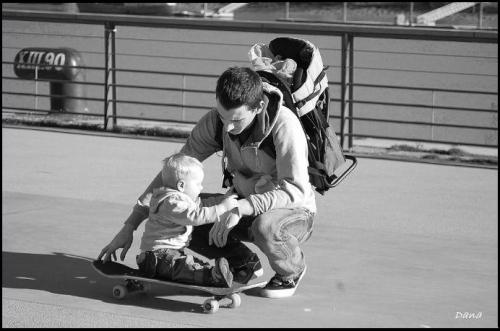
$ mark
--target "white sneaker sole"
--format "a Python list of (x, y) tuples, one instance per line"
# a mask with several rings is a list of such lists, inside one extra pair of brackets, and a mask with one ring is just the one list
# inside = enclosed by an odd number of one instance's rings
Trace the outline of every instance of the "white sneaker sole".
[(264, 272), (263, 268), (260, 269), (256, 270), (255, 270), (253, 274), (251, 279), (255, 279), (259, 277), (263, 276)]
[(306, 272), (307, 268), (305, 266), (304, 270), (300, 276), (295, 287), (294, 288), (286, 289), (266, 289), (265, 287), (261, 289), (260, 294), (262, 297), (271, 298), (284, 298), (293, 296), (296, 290), (299, 285), (301, 280), (304, 276)]

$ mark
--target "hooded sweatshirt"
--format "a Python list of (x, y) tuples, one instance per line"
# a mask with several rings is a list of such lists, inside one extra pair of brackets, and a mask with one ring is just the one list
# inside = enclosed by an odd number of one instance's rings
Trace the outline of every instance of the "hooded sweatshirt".
[[(317, 212), (314, 189), (309, 181), (308, 168), (308, 151), (306, 137), (299, 120), (293, 112), (282, 104), (282, 93), (276, 88), (264, 82), (265, 102), (264, 110), (256, 115), (256, 120), (251, 133), (245, 141), (241, 143), (238, 138), (232, 137), (226, 132), (222, 133), (223, 145), (223, 153), (227, 160), (227, 169), (233, 176), (233, 183), (235, 190), (252, 204), (255, 216), (276, 208), (304, 208), (313, 213)], [(217, 110), (213, 109), (204, 115), (196, 124), (181, 151), (202, 161), (221, 150), (219, 143), (215, 140), (218, 119)], [(161, 174), (157, 176), (138, 200), (134, 210), (137, 217), (131, 217), (125, 222), (131, 224), (136, 228), (148, 214), (148, 207), (144, 202), (145, 197), (155, 187), (161, 186)], [(261, 193), (256, 192), (255, 188), (259, 186), (259, 180), (266, 175), (271, 176), (272, 182), (277, 184), (275, 189)], [(268, 135), (272, 135), (276, 153), (275, 159), (259, 147)]]
[(165, 248), (179, 249), (185, 247), (189, 244), (191, 234), (194, 226), (215, 222), (225, 210), (220, 206), (216, 206), (225, 196), (212, 197), (203, 201), (198, 197), (195, 202), (187, 195), (179, 191), (165, 187), (161, 187), (153, 190), (153, 192), (150, 196), (149, 207), (149, 218), (145, 225), (145, 228), (140, 247), (141, 251), (153, 250)]

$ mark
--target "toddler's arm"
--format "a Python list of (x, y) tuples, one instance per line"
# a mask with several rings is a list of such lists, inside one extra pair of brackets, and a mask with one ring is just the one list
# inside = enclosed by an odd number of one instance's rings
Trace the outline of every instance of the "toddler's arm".
[(164, 200), (159, 206), (156, 212), (166, 217), (173, 222), (182, 225), (190, 225), (195, 226), (217, 222), (221, 216), (227, 212), (236, 208), (238, 208), (238, 203), (235, 197), (227, 197), (219, 203), (215, 205), (207, 207), (203, 207), (201, 204), (197, 204), (187, 200), (172, 196)]
[(238, 198), (237, 193), (236, 194), (233, 186), (232, 186), (223, 194), (215, 194), (211, 196), (205, 197), (201, 199), (202, 207), (210, 207), (222, 203), (223, 200), (229, 197), (233, 197), (237, 199)]

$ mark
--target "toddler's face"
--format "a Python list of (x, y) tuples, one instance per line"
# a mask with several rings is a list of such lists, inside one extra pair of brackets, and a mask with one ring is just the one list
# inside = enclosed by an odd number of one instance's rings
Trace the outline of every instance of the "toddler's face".
[(204, 174), (202, 170), (203, 169), (196, 168), (191, 171), (191, 172), (190, 176), (188, 178), (184, 179), (185, 184), (184, 189), (184, 193), (194, 200), (196, 200), (203, 188), (202, 183), (204, 178)]

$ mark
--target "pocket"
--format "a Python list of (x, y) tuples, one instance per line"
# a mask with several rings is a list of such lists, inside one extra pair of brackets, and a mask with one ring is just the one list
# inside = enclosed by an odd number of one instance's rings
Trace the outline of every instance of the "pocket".
[(312, 230), (312, 219), (311, 214), (307, 210), (301, 209), (295, 209), (293, 214), (281, 225), (281, 234), (283, 239), (283, 234), (291, 235), (295, 237), (299, 243), (303, 243), (305, 241), (310, 237)]
[(306, 211), (307, 217), (307, 231), (306, 233), (300, 241), (300, 243), (303, 243), (307, 241), (311, 236), (313, 232), (314, 216), (314, 214), (313, 214), (308, 211)]

